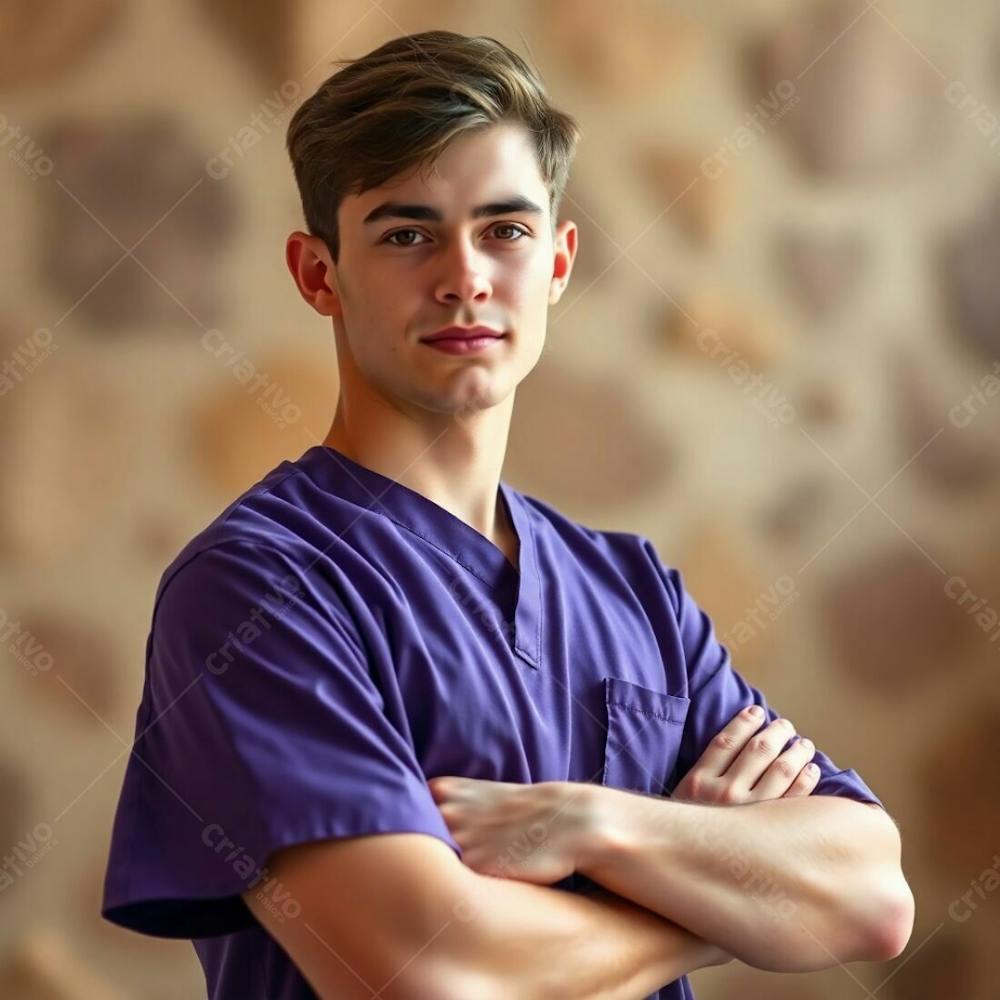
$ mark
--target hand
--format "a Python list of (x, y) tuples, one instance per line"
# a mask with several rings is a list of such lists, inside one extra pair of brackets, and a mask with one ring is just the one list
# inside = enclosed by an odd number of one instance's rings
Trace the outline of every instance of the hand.
[(729, 805), (787, 797), (810, 795), (819, 780), (819, 770), (811, 771), (804, 766), (814, 757), (815, 750), (812, 744), (798, 740), (782, 755), (780, 749), (795, 733), (793, 724), (785, 719), (777, 719), (759, 732), (764, 717), (754, 717), (744, 710), (734, 717), (713, 739), (698, 761), (675, 788), (673, 797), (688, 801)]
[(463, 863), (483, 874), (548, 885), (571, 875), (578, 867), (574, 845), (587, 835), (587, 784), (556, 781), (524, 784), (445, 776), (429, 779), (429, 787), (449, 830), (461, 848)]

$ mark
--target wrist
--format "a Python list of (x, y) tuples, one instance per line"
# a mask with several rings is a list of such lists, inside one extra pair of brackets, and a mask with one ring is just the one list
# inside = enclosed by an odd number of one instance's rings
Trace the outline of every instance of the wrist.
[(573, 860), (575, 871), (591, 877), (616, 855), (626, 848), (625, 839), (617, 820), (620, 810), (615, 809), (614, 797), (621, 792), (595, 784), (565, 782), (570, 802), (566, 809), (568, 816), (566, 828), (568, 851)]

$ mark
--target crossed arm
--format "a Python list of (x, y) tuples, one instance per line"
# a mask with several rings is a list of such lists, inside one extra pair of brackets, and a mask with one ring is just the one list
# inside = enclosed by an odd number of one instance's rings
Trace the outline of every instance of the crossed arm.
[[(899, 868), (900, 842), (894, 821), (878, 807), (829, 796), (809, 797), (795, 748), (775, 758), (773, 735), (748, 739), (759, 724), (738, 716), (725, 728), (670, 800), (586, 784), (555, 781), (526, 786), (446, 776), (429, 782), (440, 811), (464, 853), (461, 863), (440, 841), (408, 833), (303, 844), (277, 853), (269, 873), (302, 907), (298, 919), (281, 922), (252, 889), (243, 895), (252, 912), (291, 956), (320, 996), (341, 998), (588, 997), (641, 998), (686, 973), (734, 958), (771, 971), (806, 971), (854, 960), (885, 960), (901, 953), (913, 925), (913, 898)], [(608, 890), (591, 896), (560, 892), (549, 885), (576, 870)], [(769, 758), (761, 778), (762, 746)]]
[[(761, 720), (743, 711), (720, 732), (670, 798), (636, 794), (602, 786), (561, 782), (521, 785), (450, 777), (431, 780), (432, 794), (463, 852), (463, 860), (480, 872), (548, 883), (576, 870), (615, 893), (668, 918), (748, 964), (768, 971), (803, 972), (856, 960), (886, 961), (902, 952), (913, 928), (914, 900), (901, 870), (901, 842), (897, 825), (879, 805), (826, 795), (808, 796), (817, 778), (803, 768), (813, 751), (797, 742), (783, 754), (777, 753), (794, 730), (786, 720), (778, 719), (755, 736)], [(534, 830), (534, 845), (523, 833)]]
[[(598, 788), (604, 799), (604, 819), (579, 869), (611, 890), (672, 919), (753, 967), (778, 972), (800, 972), (827, 968), (839, 962), (888, 960), (902, 953), (913, 926), (913, 898), (900, 870), (900, 841), (896, 825), (880, 807), (834, 796), (781, 799), (731, 808), (641, 798)], [(630, 800), (611, 803), (611, 797)]]
[[(575, 870), (611, 891), (669, 919), (748, 964), (768, 971), (801, 972), (827, 968), (839, 962), (888, 960), (902, 952), (913, 926), (913, 900), (899, 867), (899, 830), (880, 807), (839, 797), (784, 798), (730, 807), (676, 801), (596, 786), (558, 783), (524, 786), (450, 779), (436, 786), (449, 808), (449, 822), (467, 860), (484, 872), (533, 879), (540, 865), (551, 873)], [(500, 851), (518, 828), (544, 830), (543, 858), (534, 859), (531, 852), (512, 861)], [(498, 817), (518, 815), (516, 823), (509, 826)]]
[(268, 905), (267, 894), (243, 893), (248, 906), (324, 1000), (498, 1000), (513, 996), (527, 1000), (638, 1000), (690, 971), (728, 959), (719, 949), (660, 916), (623, 899), (568, 893), (544, 886), (479, 874), (464, 866), (449, 847), (436, 838), (415, 834), (389, 834), (303, 844), (277, 853), (269, 869), (271, 880), (298, 903), (298, 917), (281, 920)]

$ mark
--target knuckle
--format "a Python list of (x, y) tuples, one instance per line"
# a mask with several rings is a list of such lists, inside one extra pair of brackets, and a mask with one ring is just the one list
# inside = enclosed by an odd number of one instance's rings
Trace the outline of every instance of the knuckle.
[(713, 738), (713, 746), (726, 750), (732, 750), (738, 748), (739, 742), (734, 734), (722, 731)]
[(791, 762), (783, 757), (779, 757), (773, 764), (775, 773), (779, 775), (787, 781), (794, 781), (801, 768)]
[(717, 801), (725, 805), (729, 805), (736, 804), (743, 801), (743, 793), (734, 785), (730, 784), (721, 789), (717, 797)]
[(815, 787), (815, 782), (806, 781), (808, 782), (796, 782), (793, 786), (796, 795), (804, 797), (811, 795)]
[(783, 757), (777, 760), (774, 765), (775, 770), (780, 776), (788, 781), (793, 780), (801, 770), (798, 767)]
[(769, 738), (762, 736), (751, 740), (749, 745), (752, 752), (760, 756), (769, 756), (774, 754), (776, 748)]
[(709, 790), (708, 784), (702, 776), (698, 773), (694, 773), (689, 776), (687, 787), (692, 798), (701, 799), (707, 797)]

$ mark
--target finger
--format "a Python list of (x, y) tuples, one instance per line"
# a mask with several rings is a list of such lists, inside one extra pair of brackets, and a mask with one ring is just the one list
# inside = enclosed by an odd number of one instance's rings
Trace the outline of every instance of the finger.
[(796, 738), (788, 750), (780, 754), (766, 770), (751, 790), (750, 799), (755, 801), (773, 799), (783, 796), (797, 779), (805, 766), (814, 756), (815, 748), (810, 740)]
[(812, 793), (819, 781), (821, 774), (819, 767), (812, 763), (805, 766), (783, 797), (807, 796)]
[[(708, 777), (717, 778), (727, 771), (736, 759), (748, 741), (766, 722), (761, 706), (751, 706), (740, 712), (712, 739), (692, 770), (703, 770)], [(761, 716), (753, 715), (750, 710), (755, 707), (761, 710)]]
[(749, 791), (760, 779), (765, 772), (782, 752), (788, 742), (795, 734), (794, 725), (788, 720), (780, 717), (751, 737), (725, 775), (726, 779), (735, 787)]

